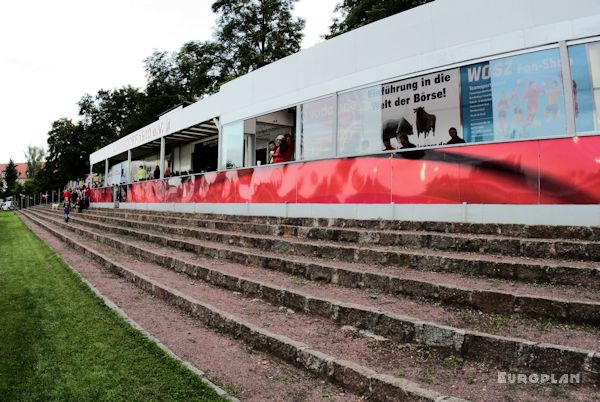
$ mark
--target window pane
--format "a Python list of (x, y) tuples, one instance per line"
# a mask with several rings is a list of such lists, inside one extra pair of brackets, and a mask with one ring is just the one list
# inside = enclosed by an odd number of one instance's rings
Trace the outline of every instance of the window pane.
[[(569, 47), (569, 54), (571, 65), (571, 71), (573, 82), (573, 96), (576, 121), (576, 128), (577, 132), (595, 131), (598, 126), (597, 118), (594, 117), (594, 98), (597, 102), (598, 97), (594, 93), (594, 88), (600, 88), (600, 75), (592, 72), (599, 69), (600, 65), (600, 47), (598, 43), (592, 44), (583, 44)], [(590, 69), (590, 66), (595, 66), (595, 68)]]
[(378, 152), (384, 149), (381, 134), (382, 117), (381, 104), (381, 85), (376, 86), (346, 93), (338, 95), (338, 155), (352, 155)]
[(334, 156), (334, 149), (333, 144), (334, 138), (335, 110), (335, 95), (329, 97), (308, 103), (302, 105), (302, 159), (304, 160)]
[(533, 138), (561, 135), (566, 133), (565, 109), (560, 58), (558, 49), (552, 49), (475, 64), (461, 68), (462, 118), (466, 142), (497, 141), (512, 139)]
[(390, 140), (390, 145), (395, 148), (403, 148), (399, 142), (401, 136), (406, 135), (406, 143), (404, 147), (446, 144), (450, 139), (448, 132), (451, 127), (457, 128), (459, 138), (461, 137), (460, 122), (460, 94), (459, 69), (452, 69), (394, 82), (382, 85), (382, 115), (383, 123), (382, 132), (383, 140)]
[(236, 122), (224, 125), (222, 130), (221, 157), (221, 164), (220, 169), (229, 169), (238, 168), (243, 166), (243, 121)]

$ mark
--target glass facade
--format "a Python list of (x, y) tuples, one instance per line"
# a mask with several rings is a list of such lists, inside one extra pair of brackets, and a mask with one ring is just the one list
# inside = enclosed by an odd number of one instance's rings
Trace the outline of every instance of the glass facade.
[(329, 96), (329, 97), (303, 104), (301, 110), (301, 137), (302, 135), (301, 151), (303, 160), (330, 157), (335, 156), (334, 142), (335, 140), (335, 124), (336, 96)]
[(573, 92), (574, 109), (576, 121), (576, 128), (577, 132), (584, 132), (597, 131), (600, 126), (600, 120), (595, 106), (600, 102), (600, 42), (593, 42), (569, 47), (569, 58), (570, 58)]
[[(306, 160), (370, 154), (406, 148), (566, 136), (567, 122), (562, 66), (559, 48), (555, 48), (500, 58), (336, 94), (300, 105), (298, 109), (300, 160)], [(600, 123), (594, 104), (600, 100), (600, 42), (568, 47), (572, 70), (577, 131), (595, 131)], [(224, 126), (223, 133), (222, 169), (242, 166), (243, 123), (239, 122)], [(257, 144), (257, 159), (261, 164), (270, 163), (266, 141), (280, 132), (273, 131), (274, 123), (270, 121), (260, 122), (256, 117), (256, 134), (266, 132), (271, 136), (259, 139), (265, 143)]]
[(235, 122), (223, 125), (222, 129), (220, 170), (239, 168), (243, 166), (244, 132), (244, 124), (242, 120)]

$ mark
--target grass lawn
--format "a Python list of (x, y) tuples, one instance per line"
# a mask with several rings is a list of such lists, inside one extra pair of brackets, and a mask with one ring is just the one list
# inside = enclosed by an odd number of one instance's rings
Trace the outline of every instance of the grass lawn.
[(104, 305), (68, 267), (64, 261), (24, 225), (14, 212), (0, 212), (0, 401), (222, 401), (219, 397), (198, 378), (131, 327), (117, 314)]

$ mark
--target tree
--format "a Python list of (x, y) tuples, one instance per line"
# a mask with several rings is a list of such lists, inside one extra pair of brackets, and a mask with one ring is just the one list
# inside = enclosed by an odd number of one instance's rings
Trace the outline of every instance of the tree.
[(48, 157), (44, 171), (46, 178), (50, 177), (53, 179), (48, 183), (44, 183), (43, 188), (50, 188), (63, 185), (69, 180), (82, 176), (89, 171), (89, 154), (95, 150), (94, 140), (85, 134), (84, 126), (81, 122), (77, 124), (73, 123), (70, 119), (62, 118), (52, 123), (52, 128), (48, 134)]
[(216, 61), (220, 69), (220, 76), (223, 82), (235, 78), (299, 51), (305, 23), (303, 19), (291, 17), (294, 4), (297, 0), (217, 0), (212, 5), (213, 12), (219, 14), (215, 31), (217, 51), (218, 56)]
[(35, 178), (38, 172), (41, 170), (42, 166), (41, 164), (45, 155), (44, 147), (38, 147), (29, 145), (25, 154), (27, 162), (27, 167), (26, 174), (28, 178)]
[(6, 187), (5, 195), (11, 195), (15, 187), (15, 184), (18, 177), (18, 172), (16, 166), (11, 157), (4, 171), (4, 179)]
[(433, 1), (434, 0), (344, 0), (336, 6), (335, 11), (341, 13), (341, 18), (335, 18), (330, 28), (330, 34), (325, 36), (328, 39), (376, 21), (387, 17)]

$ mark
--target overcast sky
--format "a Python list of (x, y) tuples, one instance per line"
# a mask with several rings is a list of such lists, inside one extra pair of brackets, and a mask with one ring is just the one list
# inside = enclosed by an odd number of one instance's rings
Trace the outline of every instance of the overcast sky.
[[(177, 51), (183, 43), (192, 40), (206, 40), (211, 38), (215, 20), (210, 7), (212, 0), (109, 0), (97, 1), (65, 0), (32, 0), (28, 1), (0, 0), (0, 163), (6, 163), (11, 156), (16, 163), (25, 161), (24, 152), (29, 144), (47, 148), (47, 134), (52, 122), (62, 117), (77, 118), (77, 101), (86, 93), (94, 94), (100, 89), (111, 89), (130, 84), (139, 87), (146, 85), (142, 61), (155, 50)], [(320, 36), (327, 33), (337, 0), (299, 0), (294, 13), (306, 20), (303, 48), (312, 46), (320, 41)]]

